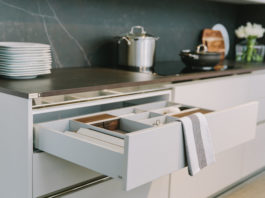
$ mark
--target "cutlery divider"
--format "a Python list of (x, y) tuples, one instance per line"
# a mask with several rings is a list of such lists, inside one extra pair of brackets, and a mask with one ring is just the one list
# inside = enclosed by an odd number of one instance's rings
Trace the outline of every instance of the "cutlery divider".
[[(100, 114), (93, 115), (79, 118), (74, 120), (69, 120), (70, 129), (73, 131), (77, 131), (81, 128), (85, 128), (116, 137), (123, 139), (125, 138), (127, 133), (131, 133), (145, 129), (159, 126), (178, 121), (178, 115), (188, 115), (194, 112), (211, 112), (207, 110), (202, 110), (198, 108), (193, 107), (166, 101), (161, 101), (152, 103), (130, 107), (107, 111)], [(169, 111), (169, 113), (157, 113), (168, 109), (170, 108), (177, 108), (181, 110), (177, 111)]]
[(154, 127), (160, 126), (170, 123), (174, 122), (178, 122), (178, 118), (166, 115), (162, 115), (160, 116), (151, 118), (143, 120), (140, 121), (140, 122), (145, 124), (152, 125)]
[(137, 121), (131, 120), (124, 118), (117, 118), (115, 121), (117, 120), (118, 122), (117, 126), (114, 128), (108, 129), (110, 128), (104, 128), (105, 125), (103, 124), (101, 125), (102, 122), (95, 123), (91, 124), (87, 123), (82, 123), (75, 120), (70, 120), (70, 128), (74, 131), (76, 131), (80, 129), (81, 128), (85, 128), (89, 129), (106, 134), (124, 139), (127, 132), (128, 133), (129, 133), (145, 129), (150, 128), (152, 128), (152, 126), (147, 124), (142, 123)]

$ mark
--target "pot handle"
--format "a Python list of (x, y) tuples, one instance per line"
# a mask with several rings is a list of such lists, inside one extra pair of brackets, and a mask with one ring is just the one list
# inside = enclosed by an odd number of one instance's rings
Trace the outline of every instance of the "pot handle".
[(208, 47), (206, 45), (202, 44), (201, 44), (197, 46), (197, 51), (196, 52), (198, 53), (203, 52), (207, 52), (208, 51)]
[(131, 26), (130, 34), (134, 34), (134, 30), (137, 29), (141, 29), (141, 33), (144, 34), (146, 34), (146, 31), (145, 31), (143, 26), (133, 26), (132, 28)]
[(118, 40), (118, 44), (121, 44), (121, 41), (125, 40), (129, 46), (130, 44), (131, 46), (131, 41), (126, 37), (124, 37), (126, 36), (122, 37)]

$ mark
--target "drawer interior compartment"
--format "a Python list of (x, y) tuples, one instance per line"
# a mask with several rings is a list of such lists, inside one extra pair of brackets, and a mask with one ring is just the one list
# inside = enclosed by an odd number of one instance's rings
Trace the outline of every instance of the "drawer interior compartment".
[(80, 129), (81, 128), (85, 128), (97, 131), (102, 133), (121, 138), (125, 138), (125, 134), (129, 133), (152, 127), (152, 126), (143, 123), (128, 119), (124, 118), (117, 118), (119, 119), (107, 120), (109, 121), (104, 121), (93, 123), (84, 123), (74, 120), (70, 120), (70, 125), (72, 128), (72, 130), (76, 131)]
[(134, 115), (140, 113), (145, 112), (145, 110), (137, 108), (131, 107), (127, 107), (129, 108), (123, 108), (116, 110), (110, 111), (111, 114), (117, 116), (127, 116)]
[(126, 118), (131, 120), (135, 120), (136, 121), (148, 119), (160, 116), (162, 115), (157, 113), (151, 112), (142, 112), (144, 113), (135, 114), (137, 115), (127, 116)]
[(184, 109), (180, 107), (183, 107), (179, 105), (174, 105), (176, 106), (167, 107), (154, 110), (151, 111), (153, 112), (165, 115), (174, 114), (175, 114), (180, 112)]
[(166, 124), (178, 121), (178, 119), (174, 117), (170, 116), (165, 116), (165, 115), (163, 116), (155, 117), (143, 120), (141, 122), (145, 124), (151, 125), (155, 127), (161, 126)]
[[(123, 108), (85, 116), (41, 123), (34, 126), (35, 138), (35, 147), (48, 153), (106, 175), (116, 178), (122, 178), (124, 185), (124, 189), (129, 190), (153, 180), (161, 176), (168, 174), (185, 167), (184, 144), (181, 123), (176, 120), (180, 117), (189, 115), (196, 112), (204, 113), (208, 122), (212, 135), (215, 148), (215, 153), (219, 153), (223, 151), (248, 141), (255, 137), (255, 131), (257, 115), (257, 102), (252, 102), (242, 105), (224, 110), (215, 112), (208, 110), (162, 101), (164, 102), (155, 102), (126, 108), (125, 114), (121, 113)], [(171, 107), (176, 106), (181, 110), (177, 114), (167, 115), (152, 112), (158, 109)], [(123, 116), (128, 112), (134, 112), (134, 109), (144, 110), (146, 112), (138, 112), (131, 116)], [(119, 116), (113, 115), (119, 111)], [(124, 133), (119, 133), (121, 129)]]
[(77, 119), (75, 120), (83, 123), (91, 123), (105, 120), (109, 120), (117, 118), (116, 116), (109, 114), (102, 113), (104, 114), (99, 114), (92, 116), (85, 117)]
[(60, 106), (43, 107), (38, 109), (33, 110), (34, 115), (33, 120), (34, 118), (34, 123), (46, 122), (55, 120), (59, 120), (65, 118), (70, 118), (80, 116), (84, 116), (93, 114), (101, 112), (106, 112), (107, 110), (109, 114), (116, 116), (121, 116), (132, 115), (142, 112), (146, 110), (135, 107), (135, 104), (139, 104), (140, 106), (143, 104), (147, 104), (163, 100), (169, 100), (169, 95), (168, 91), (161, 93), (155, 93), (150, 96), (150, 94), (141, 94), (141, 99), (137, 98), (140, 96), (121, 96), (116, 99), (102, 99), (99, 101), (80, 102), (71, 104), (67, 104)]

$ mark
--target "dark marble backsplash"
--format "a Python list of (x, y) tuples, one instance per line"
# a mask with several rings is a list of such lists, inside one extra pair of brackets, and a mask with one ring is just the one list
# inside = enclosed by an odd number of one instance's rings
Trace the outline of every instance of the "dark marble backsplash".
[[(0, 37), (1, 41), (22, 41), (47, 43), (52, 46), (54, 62), (52, 67), (97, 66), (115, 66), (117, 63), (116, 47), (114, 37), (121, 34), (129, 31), (131, 26), (136, 25), (140, 25), (144, 26), (147, 32), (160, 37), (157, 46), (156, 61), (172, 61), (179, 60), (178, 54), (181, 49), (194, 48), (200, 42), (201, 30), (204, 28), (209, 28), (217, 23), (221, 23), (225, 25), (229, 31), (231, 40), (231, 46), (234, 45), (234, 30), (237, 25), (237, 19), (238, 7), (234, 5), (209, 2), (205, 0), (141, 0), (0, 0)], [(233, 47), (229, 56), (233, 56)]]

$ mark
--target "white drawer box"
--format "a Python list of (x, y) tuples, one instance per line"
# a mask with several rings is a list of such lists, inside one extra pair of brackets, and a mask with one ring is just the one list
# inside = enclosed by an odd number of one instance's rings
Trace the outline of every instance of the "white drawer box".
[[(75, 131), (79, 128), (88, 128), (93, 130), (100, 131), (106, 134), (111, 134), (112, 132), (91, 124), (78, 123), (74, 118), (48, 122), (35, 125), (35, 147), (48, 153), (90, 169), (109, 176), (122, 179), (125, 190), (129, 190), (165, 175), (185, 167), (185, 160), (182, 131), (180, 122), (176, 121), (172, 118), (163, 125), (156, 127), (145, 122), (150, 118), (150, 112), (173, 105), (179, 105), (165, 102), (157, 102), (131, 107), (138, 109), (145, 107), (144, 111), (149, 111), (134, 116), (140, 118), (135, 120), (130, 120), (130, 116), (126, 115), (121, 115), (120, 111), (129, 112), (135, 112), (129, 108), (120, 109), (112, 111), (103, 112), (109, 114), (119, 114), (120, 129), (129, 132), (120, 136), (124, 139), (124, 148), (113, 147), (96, 143), (85, 138), (76, 137), (63, 132), (68, 131)], [(206, 115), (213, 138), (216, 154), (255, 138), (255, 133), (257, 114), (257, 102), (251, 102), (246, 104), (220, 111), (208, 113)], [(159, 119), (163, 118), (163, 115), (156, 117)], [(149, 116), (143, 117), (144, 114)]]

